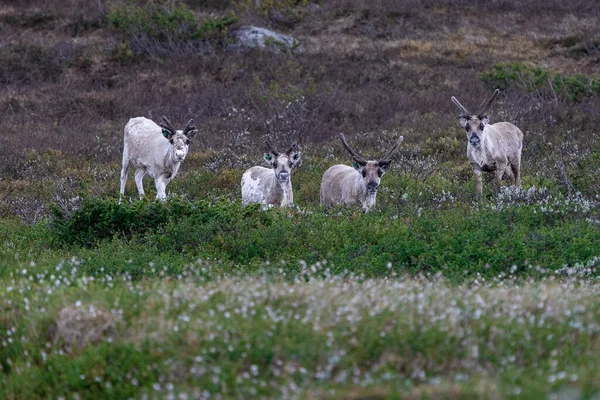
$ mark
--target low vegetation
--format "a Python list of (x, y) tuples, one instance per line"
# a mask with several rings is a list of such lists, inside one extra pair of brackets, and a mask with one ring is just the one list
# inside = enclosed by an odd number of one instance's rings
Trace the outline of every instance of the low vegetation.
[[(519, 271), (524, 275), (537, 272), (532, 267), (540, 266), (552, 270), (584, 263), (597, 256), (600, 231), (595, 221), (598, 202), (578, 197), (570, 199), (533, 190), (516, 194), (508, 188), (495, 203), (466, 207), (459, 204), (445, 204), (442, 209), (415, 210), (408, 207), (401, 209), (398, 214), (378, 213), (363, 215), (359, 209), (330, 208), (325, 211), (312, 209), (262, 211), (257, 207), (240, 208), (240, 202), (221, 201), (215, 204), (206, 201), (192, 202), (174, 199), (166, 203), (136, 203), (126, 205), (96, 200), (86, 202), (68, 218), (58, 214), (54, 220), (52, 234), (56, 243), (101, 248), (107, 239), (113, 240), (111, 247), (122, 241), (131, 245), (152, 248), (157, 252), (183, 254), (185, 259), (202, 258), (216, 259), (234, 269), (244, 269), (248, 272), (264, 269), (265, 262), (273, 262), (276, 269), (281, 259), (297, 266), (300, 261), (312, 263), (327, 259), (331, 273), (338, 274), (345, 271), (372, 276), (384, 276), (392, 265), (397, 273), (439, 272), (459, 280), (479, 274), (489, 278), (510, 270)], [(123, 267), (107, 265), (105, 269), (121, 273)], [(138, 278), (139, 270), (126, 267), (130, 274)]]
[[(600, 235), (600, 172), (597, 27), (600, 23), (596, 0), (569, 2), (554, 0), (484, 2), (371, 0), (289, 1), (146, 0), (56, 1), (9, 2), (0, 7), (0, 128), (4, 134), (0, 153), (0, 398), (367, 398), (592, 398), (598, 394), (598, 290)], [(199, 131), (164, 203), (151, 200), (157, 195), (151, 184), (143, 201), (139, 201), (131, 179), (122, 205), (118, 201), (123, 129), (130, 117), (144, 116), (158, 122), (164, 114), (178, 127), (193, 117)], [(463, 100), (488, 98), (495, 88), (503, 89), (489, 112), (490, 122), (509, 121), (523, 130), (522, 189), (516, 190), (485, 183), (481, 201), (475, 200), (475, 183), (465, 154), (467, 141), (450, 96)], [(381, 183), (374, 210), (366, 215), (359, 207), (319, 206), (319, 187), (323, 173), (332, 165), (352, 163), (338, 138), (340, 131), (367, 158), (386, 153), (401, 134), (405, 139)], [(265, 138), (275, 143), (299, 142), (302, 163), (293, 172), (294, 208), (241, 207), (240, 179), (244, 170), (261, 162)], [(245, 24), (270, 28), (293, 36), (300, 44), (297, 51), (279, 53), (226, 49), (233, 30)]]
[(208, 53), (212, 44), (222, 44), (226, 40), (226, 36), (229, 26), (237, 22), (237, 18), (232, 14), (216, 18), (205, 18), (201, 20), (184, 4), (169, 0), (151, 0), (153, 1), (138, 4), (129, 2), (120, 3), (112, 7), (107, 17), (111, 24), (128, 42), (131, 47), (136, 53), (158, 57), (163, 57), (177, 53)]
[[(2, 367), (0, 394), (10, 399), (53, 396), (110, 397), (150, 396), (190, 398), (233, 397), (339, 398), (366, 395), (376, 398), (437, 396), (453, 398), (538, 398), (553, 395), (588, 396), (596, 392), (598, 320), (598, 283), (578, 278), (555, 280), (552, 273), (527, 283), (512, 276), (490, 279), (479, 278), (464, 285), (454, 285), (439, 277), (364, 279), (351, 274), (329, 276), (327, 263), (303, 264), (297, 273), (289, 273), (283, 264), (271, 275), (251, 278), (224, 277), (215, 271), (213, 261), (197, 259), (171, 279), (134, 280), (128, 273), (87, 275), (76, 257), (51, 269), (34, 265), (14, 272), (0, 295), (4, 310), (1, 325), (0, 357)], [(160, 265), (148, 265), (153, 269), (163, 272)]]
[(568, 75), (554, 74), (541, 68), (528, 66), (516, 63), (511, 65), (497, 64), (493, 66), (492, 70), (482, 74), (482, 79), (487, 82), (495, 86), (505, 89), (511, 86), (516, 86), (527, 92), (534, 93), (543, 98), (556, 100), (563, 99), (568, 99), (575, 102), (581, 102), (584, 97), (596, 95), (600, 92), (600, 76), (589, 76), (581, 74)]

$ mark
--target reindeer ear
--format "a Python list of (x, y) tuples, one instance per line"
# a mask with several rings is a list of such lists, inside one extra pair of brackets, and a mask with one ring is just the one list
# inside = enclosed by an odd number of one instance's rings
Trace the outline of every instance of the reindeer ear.
[(359, 171), (362, 167), (359, 163), (355, 161), (356, 162), (353, 162), (352, 166), (355, 170)]
[(301, 153), (297, 151), (295, 152), (293, 152), (290, 157), (291, 160), (293, 165), (294, 166), (298, 164), (300, 160), (300, 157)]
[(467, 118), (463, 117), (459, 117), (459, 122), (463, 128), (466, 127), (468, 120)]
[(162, 131), (162, 135), (166, 138), (168, 139), (169, 137), (170, 132), (166, 129), (163, 128)]
[(198, 129), (193, 128), (195, 129), (189, 130), (186, 134), (186, 135), (190, 141), (195, 137), (198, 132)]
[(387, 161), (388, 160), (384, 161), (379, 161), (379, 168), (385, 172), (389, 169), (391, 165), (391, 161)]
[(484, 126), (488, 124), (489, 122), (489, 117), (486, 115), (482, 116), (480, 118), (482, 122), (482, 123)]
[(272, 164), (274, 160), (274, 158), (271, 153), (264, 153), (264, 159), (270, 164)]

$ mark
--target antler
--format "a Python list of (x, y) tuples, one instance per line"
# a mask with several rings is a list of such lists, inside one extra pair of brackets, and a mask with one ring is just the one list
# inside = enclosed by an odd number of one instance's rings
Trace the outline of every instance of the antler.
[(274, 147), (268, 140), (265, 140), (265, 142), (271, 153), (277, 157), (279, 154), (279, 153)]
[(452, 96), (451, 100), (456, 106), (460, 108), (463, 114), (461, 114), (461, 117), (470, 117), (472, 114), (455, 98), (457, 97)]
[(293, 141), (292, 145), (290, 147), (286, 152), (286, 156), (287, 155), (289, 156), (293, 151), (297, 149), (297, 142), (295, 141)]
[(496, 89), (491, 97), (486, 104), (477, 115), (480, 116), (482, 116), (485, 111), (489, 108), (499, 93), (501, 91), (498, 89)]
[(197, 131), (197, 127), (193, 125), (193, 119), (190, 119), (187, 124), (183, 132), (184, 135), (188, 136), (189, 132), (193, 131)]
[(340, 133), (340, 138), (342, 142), (342, 143), (347, 150), (352, 156), (354, 160), (361, 164), (366, 164), (367, 162), (366, 160), (350, 147), (348, 143), (347, 143), (343, 134), (344, 133)]
[(160, 124), (159, 125), (163, 128), (168, 130), (173, 134), (175, 134), (176, 130), (167, 118), (166, 116), (163, 116), (163, 122)]
[(391, 157), (397, 150), (399, 146), (402, 142), (403, 140), (403, 136), (400, 136), (393, 147), (385, 156), (381, 158), (378, 162), (381, 163), (389, 162)]

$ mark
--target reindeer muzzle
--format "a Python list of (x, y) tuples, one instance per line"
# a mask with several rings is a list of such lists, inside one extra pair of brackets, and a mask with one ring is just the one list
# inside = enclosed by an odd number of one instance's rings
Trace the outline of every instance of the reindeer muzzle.
[(469, 140), (470, 144), (473, 146), (479, 146), (479, 145), (481, 141), (479, 137), (475, 134), (472, 134), (472, 135)]
[(377, 193), (379, 185), (375, 182), (369, 182), (367, 185), (367, 190), (368, 194), (373, 194)]
[(283, 183), (285, 183), (289, 181), (289, 173), (287, 172), (280, 172), (278, 176), (278, 180)]

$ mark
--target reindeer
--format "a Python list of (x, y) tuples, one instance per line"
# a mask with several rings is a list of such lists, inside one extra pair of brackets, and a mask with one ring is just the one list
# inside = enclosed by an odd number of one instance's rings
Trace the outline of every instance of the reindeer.
[(284, 207), (289, 206), (293, 206), (293, 195), (290, 172), (292, 168), (298, 165), (300, 158), (300, 153), (296, 142), (294, 141), (289, 149), (285, 152), (278, 152), (269, 141), (265, 141), (270, 152), (264, 154), (264, 159), (269, 163), (270, 168), (255, 166), (245, 171), (241, 179), (242, 193), (242, 201), (243, 205), (254, 203)]
[(371, 160), (367, 161), (354, 150), (350, 146), (346, 141), (344, 135), (340, 134), (341, 142), (350, 154), (354, 162), (351, 167), (346, 165), (335, 165), (329, 168), (324, 174), (322, 178), (320, 194), (320, 201), (321, 205), (333, 204), (340, 204), (349, 205), (360, 204), (366, 213), (375, 205), (377, 192), (380, 184), (381, 178), (390, 167), (391, 163), (391, 157), (396, 151), (403, 140), (403, 136), (400, 136), (393, 147), (385, 156), (378, 160)]
[(454, 96), (450, 99), (461, 111), (459, 122), (466, 131), (468, 141), (467, 150), (467, 155), (476, 178), (476, 194), (479, 199), (482, 194), (482, 172), (495, 172), (495, 180), (498, 186), (505, 173), (512, 176), (512, 183), (515, 187), (519, 187), (521, 183), (521, 176), (520, 172), (523, 134), (519, 128), (508, 122), (500, 122), (493, 124), (488, 124), (489, 120), (488, 116), (484, 114), (498, 95), (500, 89), (496, 89), (492, 96), (478, 114), (471, 114)]
[(124, 146), (122, 164), (120, 192), (121, 197), (125, 191), (128, 169), (130, 164), (137, 168), (135, 175), (135, 180), (140, 198), (144, 197), (143, 178), (147, 174), (154, 179), (157, 192), (157, 198), (162, 200), (166, 199), (166, 186), (177, 174), (179, 169), (187, 154), (190, 142), (198, 132), (191, 118), (183, 131), (175, 129), (166, 117), (163, 117), (163, 121), (159, 126), (151, 120), (143, 117), (137, 117), (129, 120), (124, 129)]

